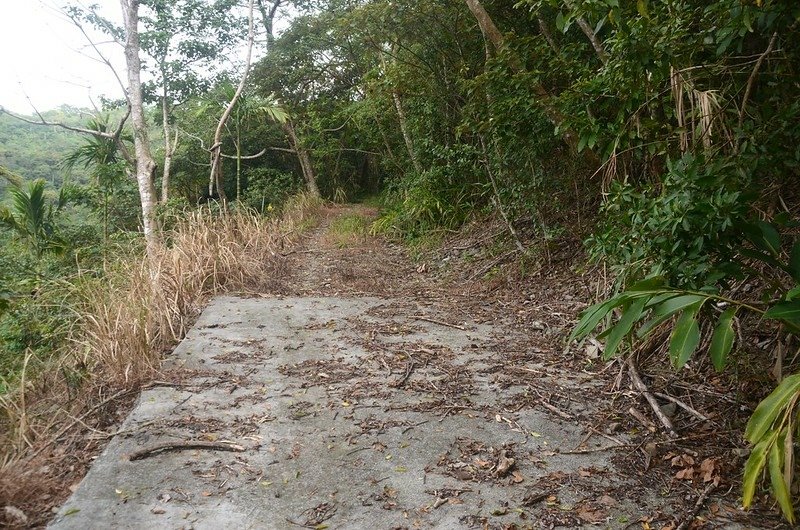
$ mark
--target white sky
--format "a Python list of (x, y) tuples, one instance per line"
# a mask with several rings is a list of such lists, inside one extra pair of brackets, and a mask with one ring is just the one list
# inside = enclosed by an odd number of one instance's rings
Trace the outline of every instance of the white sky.
[[(83, 36), (57, 9), (68, 0), (0, 0), (0, 105), (19, 113), (32, 114), (33, 109), (25, 94), (40, 111), (52, 109), (62, 104), (90, 107), (92, 98), (99, 105), (99, 95), (117, 99), (125, 96), (108, 67), (87, 56), (96, 57)], [(120, 12), (118, 0), (92, 0), (100, 5), (107, 17), (119, 20)], [(103, 52), (118, 65), (123, 65), (122, 48), (115, 44), (102, 45)], [(95, 35), (100, 42), (105, 38)]]

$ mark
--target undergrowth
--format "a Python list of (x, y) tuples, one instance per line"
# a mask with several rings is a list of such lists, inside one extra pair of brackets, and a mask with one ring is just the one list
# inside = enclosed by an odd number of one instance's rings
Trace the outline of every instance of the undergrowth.
[[(225, 292), (261, 292), (278, 289), (285, 274), (283, 255), (301, 231), (312, 224), (321, 202), (304, 195), (299, 195), (288, 200), (279, 216), (263, 217), (251, 211), (241, 210), (222, 215), (206, 208), (190, 212), (166, 233), (165, 242), (148, 263), (141, 248), (122, 253), (102, 271), (83, 271), (63, 286), (71, 295), (63, 297), (72, 305), (66, 308), (73, 316), (66, 340), (51, 358), (39, 362), (35, 370), (29, 370), (32, 355), (26, 355), (22, 369), (0, 398), (0, 505), (14, 506), (26, 512), (26, 501), (35, 498), (36, 492), (52, 483), (47, 472), (35, 472), (30, 461), (63, 461), (64, 450), (55, 443), (71, 429), (80, 428), (90, 421), (86, 413), (100, 412), (108, 396), (139, 388), (157, 373), (163, 353), (183, 338), (209, 297)], [(0, 514), (0, 526), (14, 521), (3, 521), (7, 514)]]

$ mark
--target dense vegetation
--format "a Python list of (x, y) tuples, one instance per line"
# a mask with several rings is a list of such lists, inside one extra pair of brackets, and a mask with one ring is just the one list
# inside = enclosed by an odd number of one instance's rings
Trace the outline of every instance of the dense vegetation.
[[(207, 17), (231, 9), (231, 2), (166, 2), (144, 1), (142, 51), (155, 80), (146, 92), (152, 146), (160, 166), (154, 174), (161, 190), (160, 225), (170, 227), (185, 206), (221, 198), (221, 209), (249, 207), (266, 214), (299, 188), (338, 201), (380, 192), (386, 208), (373, 230), (403, 238), (420, 238), (493, 211), (499, 214), (521, 259), (543, 259), (551, 243), (584, 240), (588, 261), (608, 265), (614, 280), (607, 299), (587, 311), (573, 338), (585, 337), (604, 324), (607, 357), (627, 353), (634, 342), (665, 329), (669, 358), (678, 370), (695, 356), (709, 354), (718, 371), (730, 365), (731, 352), (742, 348), (738, 363), (748, 359), (733, 330), (748, 326), (772, 335), (782, 352), (791, 347), (800, 322), (800, 248), (797, 236), (800, 163), (800, 6), (792, 0), (687, 0), (620, 2), (616, 0), (333, 0), (256, 2), (256, 21), (266, 33), (267, 48), (239, 93), (236, 73), (200, 68), (245, 39), (246, 17)], [(132, 213), (136, 197), (130, 135), (87, 137), (81, 145), (35, 134), (56, 134), (0, 115), (1, 142), (0, 163), (29, 179), (46, 178), (52, 185), (52, 198), (35, 186), (10, 192), (15, 205), (6, 212), (0, 291), (9, 315), (0, 322), (0, 361), (5, 379), (13, 379), (27, 358), (44, 358), (56, 350), (71, 322), (60, 284), (75, 287), (74, 275), (97, 274), (111, 245), (130, 249), (139, 221)], [(768, 467), (772, 490), (787, 518), (793, 520), (791, 491), (800, 378), (795, 357), (778, 355), (777, 389), (756, 411), (746, 434), (754, 449), (745, 474), (745, 505), (751, 501), (762, 469)], [(53, 162), (71, 151), (72, 166), (86, 169), (86, 179), (54, 196), (62, 179)], [(274, 18), (289, 4), (295, 14), (285, 32), (272, 36)], [(83, 23), (114, 28), (92, 13), (76, 10), (71, 15)], [(221, 171), (209, 181), (209, 157), (221, 152)], [(112, 132), (117, 124), (96, 119), (88, 128)], [(35, 197), (44, 202), (34, 210), (21, 204)], [(231, 114), (219, 128), (217, 121), (226, 108)], [(214, 128), (222, 135), (214, 146)]]

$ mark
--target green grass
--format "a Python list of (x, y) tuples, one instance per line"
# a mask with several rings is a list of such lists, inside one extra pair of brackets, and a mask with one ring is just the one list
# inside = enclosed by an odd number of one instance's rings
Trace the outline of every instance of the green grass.
[(363, 241), (368, 235), (371, 223), (369, 219), (359, 214), (348, 214), (336, 219), (331, 222), (329, 233), (333, 241), (338, 247), (343, 248)]

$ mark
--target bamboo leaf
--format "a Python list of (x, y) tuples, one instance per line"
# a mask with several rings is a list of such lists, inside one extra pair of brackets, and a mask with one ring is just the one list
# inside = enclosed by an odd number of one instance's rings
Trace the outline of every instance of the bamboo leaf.
[(663, 302), (654, 309), (649, 320), (641, 327), (637, 333), (638, 337), (643, 337), (650, 333), (654, 328), (671, 317), (678, 312), (687, 307), (698, 302), (707, 300), (708, 297), (697, 295), (678, 295)]
[(763, 440), (754, 447), (745, 465), (743, 480), (743, 499), (742, 501), (743, 507), (748, 508), (752, 503), (756, 487), (766, 462), (766, 458), (767, 450), (774, 441), (774, 435)]
[(606, 359), (612, 358), (624, 337), (630, 332), (635, 322), (640, 318), (648, 298), (640, 298), (633, 302), (629, 308), (625, 311), (619, 321), (608, 336), (603, 356)]
[(768, 468), (773, 494), (779, 505), (783, 514), (789, 523), (793, 523), (795, 518), (794, 510), (789, 490), (790, 485), (785, 482), (784, 478), (783, 467), (785, 462), (783, 456), (784, 446), (780, 436), (775, 444), (773, 444), (769, 451)]
[(789, 272), (792, 277), (796, 282), (800, 283), (800, 241), (796, 241), (792, 248), (788, 265)]
[(670, 338), (670, 357), (674, 367), (678, 369), (683, 367), (697, 347), (700, 341), (700, 336), (699, 327), (696, 316), (705, 300), (695, 303), (686, 308), (680, 315)]
[(625, 303), (629, 299), (623, 293), (607, 300), (593, 305), (586, 309), (582, 314), (579, 322), (569, 337), (568, 342), (581, 338), (594, 330), (598, 324), (612, 309)]
[(736, 307), (729, 307), (721, 315), (714, 332), (709, 349), (709, 354), (715, 369), (722, 372), (726, 364), (728, 355), (732, 348), (734, 340), (733, 318), (737, 309)]
[(759, 403), (748, 422), (745, 433), (745, 438), (752, 444), (759, 442), (770, 428), (780, 413), (800, 391), (800, 374), (795, 374), (785, 378), (772, 393)]
[(769, 308), (764, 315), (764, 318), (789, 321), (790, 322), (800, 322), (800, 300), (785, 302), (780, 302)]

